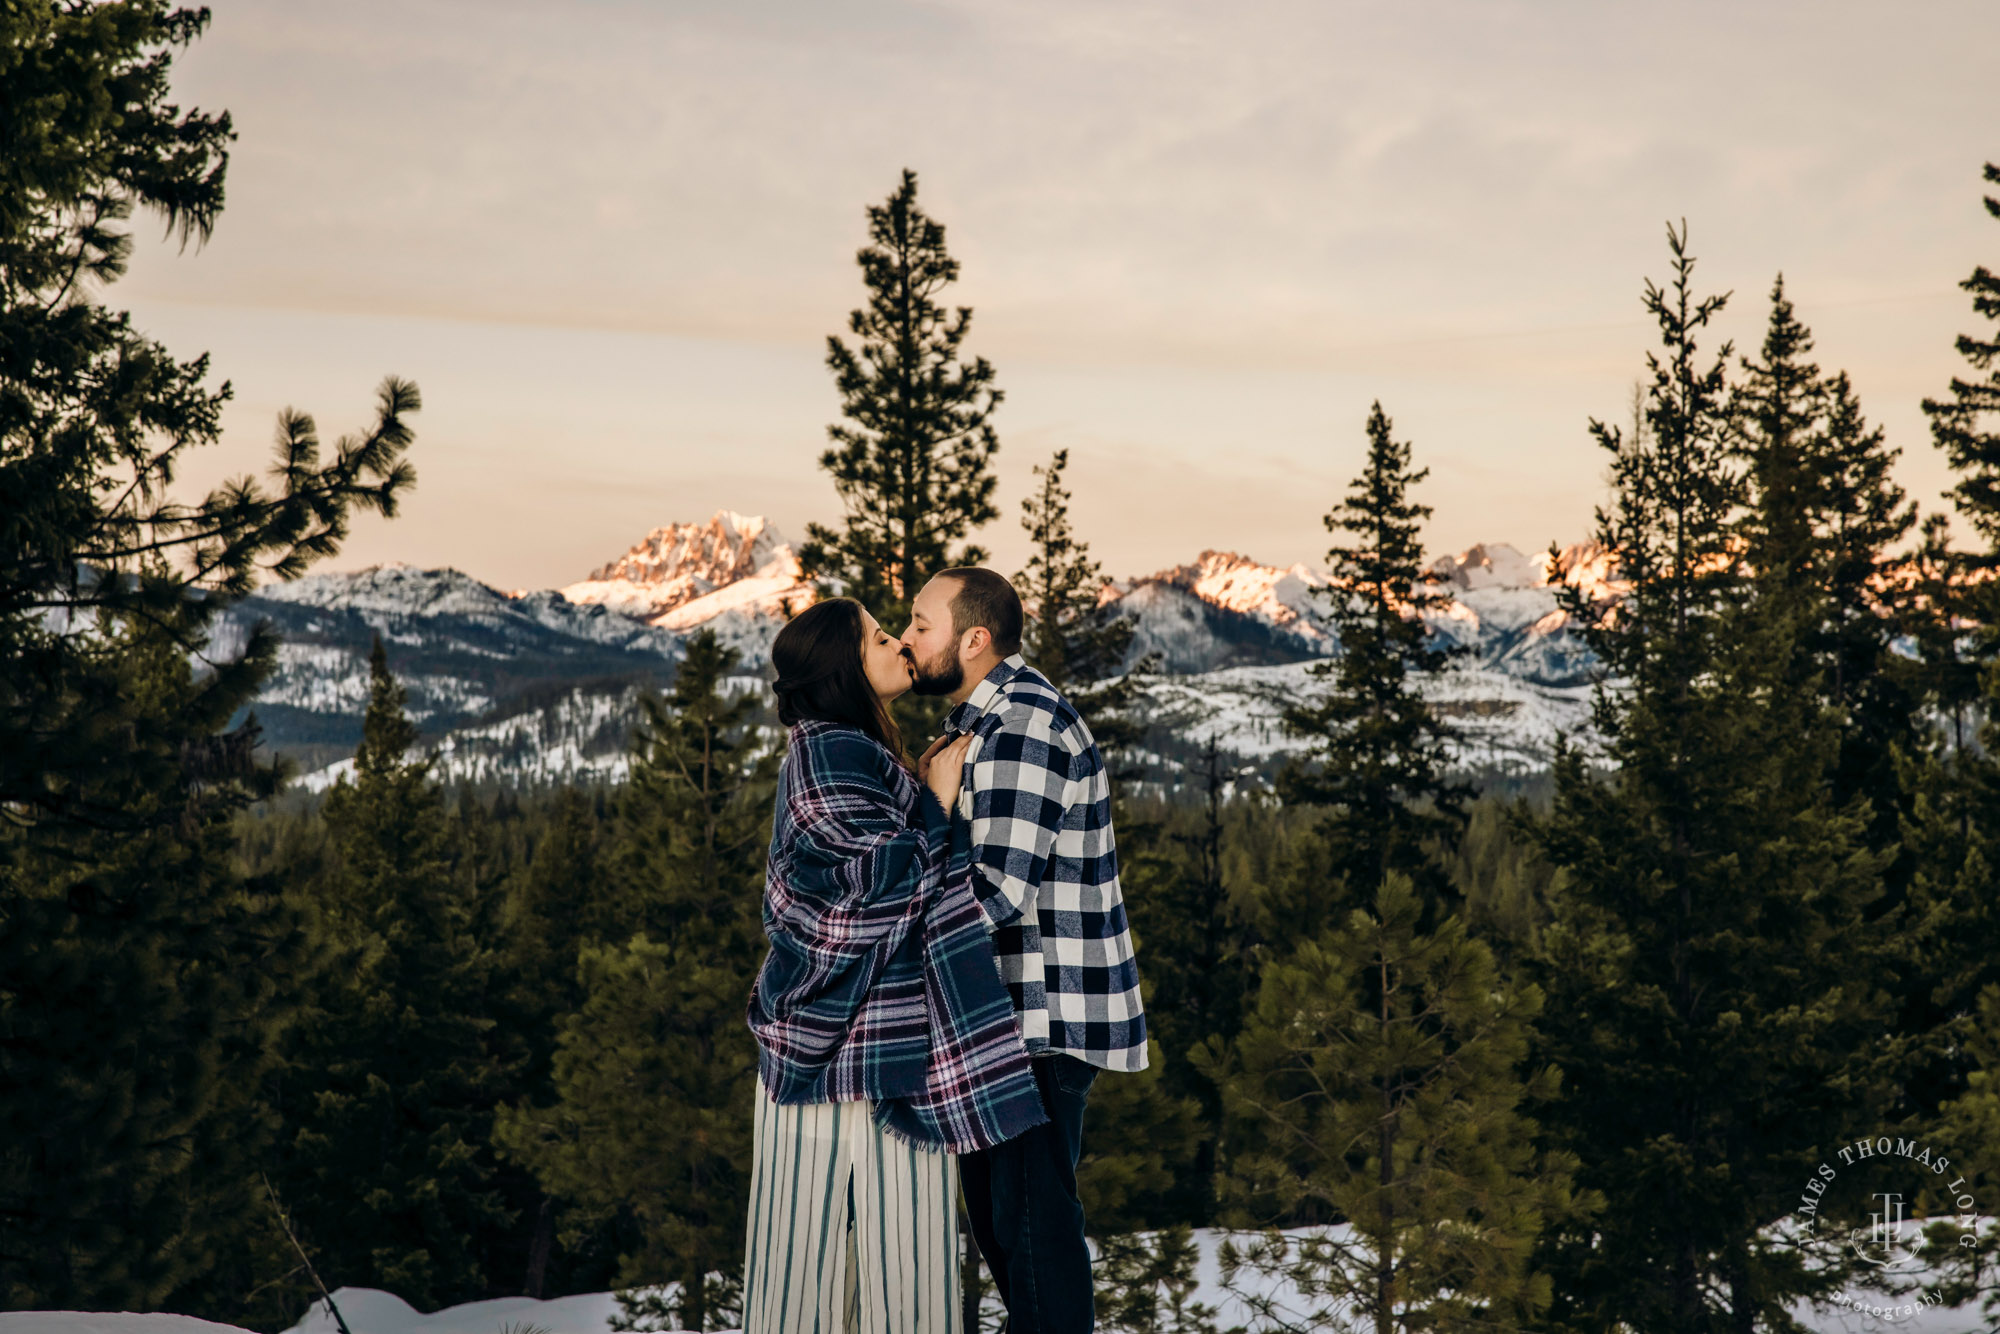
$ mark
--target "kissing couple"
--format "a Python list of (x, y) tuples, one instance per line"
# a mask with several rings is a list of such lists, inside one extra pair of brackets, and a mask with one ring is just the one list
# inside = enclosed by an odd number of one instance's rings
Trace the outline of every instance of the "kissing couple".
[[(1024, 607), (1009, 581), (984, 567), (941, 570), (919, 591), (899, 640), (849, 597), (817, 602), (787, 623), (772, 646), (779, 719), (789, 730), (778, 781), (763, 910), (769, 946), (747, 1013), (760, 1050), (744, 1284), (744, 1334), (971, 1334), (964, 1330), (954, 1206), (961, 1187), (973, 1235), (1008, 1312), (1008, 1334), (1087, 1334), (1094, 1322), (1091, 1268), (1076, 1180), (1086, 1097), (1099, 1070), (1139, 1071), (1148, 1063), (1140, 990), (1118, 877), (1106, 766), (1086, 722), (1021, 653)], [(952, 701), (942, 734), (911, 762), (889, 708), (910, 690)]]

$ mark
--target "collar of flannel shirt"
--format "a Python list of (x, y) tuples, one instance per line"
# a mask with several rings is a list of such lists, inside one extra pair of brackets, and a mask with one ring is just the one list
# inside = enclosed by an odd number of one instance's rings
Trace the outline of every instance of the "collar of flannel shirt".
[(1023, 656), (1018, 652), (1009, 656), (989, 671), (966, 700), (953, 708), (947, 716), (943, 727), (947, 737), (955, 737), (971, 731), (978, 718), (982, 716), (1005, 687), (1026, 665)]

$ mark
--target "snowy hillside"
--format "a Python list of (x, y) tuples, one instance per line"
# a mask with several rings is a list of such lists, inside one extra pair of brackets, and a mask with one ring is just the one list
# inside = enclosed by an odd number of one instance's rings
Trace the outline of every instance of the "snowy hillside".
[[(1552, 685), (1489, 667), (1466, 664), (1453, 667), (1427, 682), (1426, 693), (1437, 711), (1459, 731), (1458, 761), (1470, 769), (1503, 774), (1525, 774), (1546, 768), (1559, 735), (1587, 748), (1595, 742), (1589, 726), (1590, 684)], [(1229, 668), (1194, 675), (1149, 677), (1140, 680), (1146, 715), (1167, 732), (1196, 747), (1213, 737), (1221, 750), (1254, 767), (1269, 770), (1269, 763), (1300, 751), (1301, 743), (1285, 734), (1279, 721), (1288, 704), (1307, 701), (1326, 686), (1310, 662)]]
[[(297, 757), (313, 790), (333, 780), (359, 740), (370, 640), (379, 632), (444, 779), (536, 783), (621, 777), (640, 693), (669, 682), (689, 633), (707, 627), (737, 652), (743, 688), (756, 688), (777, 628), (814, 594), (788, 541), (762, 518), (723, 511), (706, 522), (657, 527), (617, 558), (563, 589), (503, 592), (456, 570), (389, 565), (268, 586), (225, 614), (216, 648), (232, 653), (256, 618), (269, 619), (282, 639), (279, 671), (255, 707), (268, 743)], [(1269, 567), (1241, 554), (1210, 550), (1185, 565), (1105, 585), (1099, 604), (1136, 625), (1129, 666), (1157, 653), (1162, 674), (1144, 678), (1158, 762), (1172, 769), (1178, 753), (1211, 737), (1248, 764), (1269, 764), (1295, 748), (1278, 723), (1285, 707), (1325, 687), (1309, 668), (1337, 654), (1327, 575), (1304, 565)], [(1589, 544), (1531, 557), (1502, 543), (1440, 557), (1431, 569), (1451, 601), (1426, 619), (1438, 642), (1464, 650), (1453, 669), (1430, 687), (1442, 711), (1460, 725), (1467, 766), (1513, 772), (1543, 768), (1558, 734), (1583, 735), (1594, 662), (1556, 600), (1565, 583), (1601, 600), (1619, 595), (1606, 558)]]

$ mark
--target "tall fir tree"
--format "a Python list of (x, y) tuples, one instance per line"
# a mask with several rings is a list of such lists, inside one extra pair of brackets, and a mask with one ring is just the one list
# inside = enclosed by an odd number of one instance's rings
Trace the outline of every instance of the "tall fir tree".
[[(2000, 565), (2000, 275), (1981, 263), (1961, 284), (1985, 330), (1960, 334), (1954, 343), (1968, 370), (1951, 378), (1945, 395), (1922, 401), (1934, 440), (1957, 477), (1949, 498), (1980, 540), (1968, 549), (1954, 545), (1946, 515), (1929, 515), (1906, 581), (1909, 631), (1916, 648), (1914, 694), (1940, 723), (1926, 745), (1913, 745), (1897, 761), (1898, 789), (1907, 795), (1902, 844), (1911, 851), (1908, 928), (1921, 945), (1922, 982), (1907, 995), (1903, 1029), (1930, 1034), (1938, 1055), (1911, 1085), (1910, 1102), (1925, 1115), (1963, 1093), (1968, 1075), (1966, 1034), (1984, 989), (2000, 981), (2000, 915), (1992, 907), (1990, 888), (2000, 860), (2000, 766), (1993, 758), (2000, 734), (1989, 722), (2000, 713), (2000, 583), (1990, 576)], [(1988, 185), (2000, 186), (2000, 164), (1986, 163), (1982, 175)], [(1983, 196), (1987, 214), (2000, 220), (2000, 196)]]
[(971, 530), (998, 517), (990, 462), (1000, 446), (991, 419), (1003, 398), (987, 359), (960, 360), (973, 315), (970, 307), (947, 308), (940, 300), (961, 270), (946, 248), (944, 227), (918, 207), (916, 173), (906, 169), (888, 200), (867, 210), (870, 244), (857, 253), (868, 301), (848, 317), (854, 345), (830, 335), (826, 362), (840, 395), (844, 420), (827, 428), (833, 444), (819, 462), (832, 477), (846, 514), (841, 529), (811, 523), (799, 557), (809, 577), (837, 582), (842, 591), (861, 600), (893, 634), (906, 623), (909, 603), (932, 573), (947, 566), (980, 564), (987, 554), (975, 545), (955, 547)]
[[(1908, 541), (1917, 528), (1918, 510), (1892, 478), (1891, 468), (1900, 451), (1887, 447), (1882, 427), (1868, 425), (1848, 375), (1843, 370), (1827, 380), (1828, 415), (1825, 449), (1820, 461), (1825, 618), (1819, 637), (1825, 699), (1844, 717), (1841, 757), (1834, 784), (1839, 798), (1894, 792), (1893, 754), (1912, 745), (1921, 729), (1921, 686), (1894, 645), (1910, 632)], [(1894, 803), (1883, 801), (1876, 811), (1872, 840), (1882, 846), (1894, 841)]]
[[(300, 912), (270, 876), (240, 878), (233, 865), (230, 817), (250, 793), (231, 765), (204, 772), (199, 757), (160, 737), (148, 750), (127, 749), (76, 797), (130, 821), (114, 830), (0, 821), (0, 1257), (0, 1306), (9, 1309), (172, 1309), (241, 1318), (240, 1296), (268, 1274), (272, 1239), (264, 1228), (256, 1175), (277, 1127), (256, 1094), (295, 1012), (288, 982), (312, 960)], [(174, 638), (142, 620), (115, 618), (98, 635), (100, 680), (119, 682), (127, 707), (177, 718), (193, 738), (221, 732), (235, 701), (195, 679)]]
[[(1885, 1038), (1884, 947), (1868, 921), (1888, 855), (1868, 848), (1866, 804), (1835, 799), (1841, 722), (1800, 660), (1822, 621), (1824, 593), (1811, 582), (1747, 569), (1743, 525), (1749, 486), (1731, 432), (1726, 347), (1706, 364), (1697, 341), (1726, 298), (1695, 296), (1685, 230), (1668, 229), (1674, 277), (1665, 291), (1648, 282), (1645, 303), (1661, 329), (1640, 437), (1592, 422), (1592, 432), (1612, 456), (1613, 504), (1599, 511), (1597, 540), (1616, 553), (1628, 589), (1615, 607), (1584, 620), (1587, 637), (1620, 685), (1600, 687), (1596, 707), (1608, 773), (1571, 749), (1559, 755), (1543, 846), (1551, 863), (1568, 874), (1538, 960), (1548, 1003), (1540, 1024), (1542, 1053), (1565, 1070), (1569, 1090), (1549, 1117), (1559, 1143), (1579, 1158), (1578, 1183), (1606, 1198), (1595, 1223), (1552, 1236), (1542, 1257), (1556, 1278), (1548, 1329), (1750, 1333), (1833, 1280), (1768, 1232), (1788, 1211), (1823, 1147), (1887, 1114), (1901, 1053)], [(1769, 486), (1810, 486), (1803, 471), (1770, 469)], [(1796, 512), (1800, 501), (1772, 495), (1767, 512)]]
[[(1231, 1110), (1267, 1147), (1239, 1158), (1229, 1186), (1235, 1203), (1274, 1211), (1277, 1221), (1339, 1221), (1343, 1226), (1286, 1233), (1275, 1230), (1222, 1248), (1224, 1279), (1254, 1313), (1284, 1329), (1350, 1323), (1379, 1333), (1517, 1328), (1550, 1301), (1550, 1280), (1529, 1262), (1545, 1224), (1584, 1215), (1596, 1201), (1573, 1194), (1573, 1158), (1538, 1150), (1528, 1104), (1553, 1097), (1559, 1076), (1547, 1065), (1524, 1075), (1539, 990), (1502, 981), (1489, 948), (1468, 936), (1459, 917), (1447, 914), (1427, 930), (1425, 904), (1406, 875), (1391, 870), (1368, 905), (1266, 966), (1253, 1015), (1236, 1047), (1227, 1083)], [(1273, 1303), (1271, 1277), (1281, 1278), (1295, 1296)], [(1203, 1064), (1219, 1072), (1225, 1067), (1206, 1052)]]
[(494, 1108), (515, 1089), (509, 1038), (494, 1031), (501, 896), (455, 871), (450, 818), (427, 759), (411, 756), (419, 735), (378, 635), (370, 655), (371, 693), (352, 773), (329, 791), (322, 811), (332, 839), (333, 869), (317, 903), (326, 937), (342, 960), (324, 979), (278, 1090), (290, 1137), (277, 1179), (320, 1272), (329, 1283), (386, 1288), (422, 1309), (494, 1295), (499, 1253), (517, 1248), (516, 1217), (499, 1183), (491, 1139)]
[(1130, 620), (1109, 614), (1099, 603), (1104, 584), (1101, 567), (1072, 528), (1069, 516), (1070, 492), (1065, 482), (1069, 451), (1059, 449), (1047, 464), (1034, 467), (1037, 484), (1022, 504), (1022, 526), (1030, 541), (1029, 560), (1013, 579), (1029, 614), (1023, 655), (1076, 705), (1109, 760), (1137, 744), (1142, 730), (1129, 711), (1137, 692), (1131, 675), (1157, 669), (1157, 658), (1150, 656), (1126, 671), (1125, 662), (1136, 628)]
[(1322, 826), (1329, 863), (1318, 869), (1304, 900), (1281, 905), (1290, 929), (1311, 936), (1322, 923), (1340, 920), (1340, 894), (1371, 895), (1390, 870), (1410, 875), (1428, 904), (1449, 904), (1454, 895), (1444, 859), (1463, 824), (1469, 786), (1449, 776), (1451, 730), (1420, 693), (1420, 679), (1444, 666), (1448, 654), (1432, 646), (1423, 614), (1448, 599), (1424, 567), (1419, 526), (1432, 512), (1410, 495), (1429, 470), (1413, 468), (1410, 444), (1393, 439), (1391, 422), (1377, 401), (1368, 413), (1366, 463), (1345, 497), (1324, 519), (1329, 531), (1350, 536), (1329, 551), (1328, 615), (1337, 632), (1339, 657), (1313, 670), (1331, 683), (1316, 702), (1287, 709), (1284, 726), (1309, 746), (1280, 776), (1279, 789), (1286, 801), (1325, 809)]
[(664, 698), (646, 697), (632, 771), (618, 803), (615, 855), (623, 915), (609, 917), (610, 939), (641, 931), (672, 946), (699, 939), (735, 946), (748, 937), (761, 960), (761, 890), (776, 772), (781, 755), (757, 728), (761, 707), (757, 693), (726, 688), (737, 658), (709, 629), (691, 636), (673, 686)]
[(606, 846), (607, 813), (600, 810), (601, 794), (577, 785), (557, 789), (548, 802), (545, 824), (531, 856), (509, 888), (505, 913), (508, 971), (524, 1014), (538, 1027), (532, 1042), (537, 1070), (530, 1083), (546, 1077), (548, 1059), (553, 1055), (553, 1023), (578, 1008), (582, 999), (576, 976), (576, 962), (581, 945), (621, 934), (612, 925), (631, 911), (608, 881), (611, 852)]
[[(1926, 553), (1934, 566), (1927, 590), (1933, 613), (1921, 641), (1935, 704), (1945, 715), (1951, 727), (1917, 777), (1935, 840), (1924, 840), (1925, 908), (1936, 936), (1950, 945), (1956, 960), (1940, 999), (1943, 1009), (1963, 1014), (1984, 985), (2000, 981), (2000, 968), (1993, 964), (2000, 932), (1962, 930), (1966, 924), (1995, 920), (1963, 895), (1985, 898), (1973, 883), (2000, 864), (2000, 762), (1995, 761), (2000, 700), (2000, 581), (1990, 577), (2000, 566), (2000, 276), (1980, 264), (1960, 286), (1971, 294), (1974, 313), (1990, 323), (1983, 333), (1959, 335), (1955, 345), (1971, 371), (1984, 374), (1953, 376), (1946, 398), (1924, 400), (1934, 439), (1958, 478), (1951, 493), (1954, 505), (1985, 545), (1953, 551), (1942, 518), (1932, 527)], [(2000, 164), (1985, 165), (1984, 180), (2000, 186)], [(1983, 199), (1988, 213), (2000, 220), (2000, 196)]]
[(1228, 789), (1235, 775), (1213, 736), (1202, 751), (1203, 802), (1188, 829), (1163, 830), (1147, 841), (1161, 849), (1136, 858), (1128, 900), (1135, 940), (1144, 955), (1148, 1030), (1156, 1035), (1163, 1057), (1163, 1090), (1177, 1098), (1190, 1100), (1199, 1111), (1189, 1167), (1159, 1202), (1163, 1215), (1152, 1220), (1211, 1226), (1216, 1221), (1216, 1178), (1224, 1166), (1224, 1101), (1221, 1087), (1191, 1062), (1195, 1050), (1207, 1042), (1231, 1043), (1241, 1031), (1247, 1004), (1254, 991), (1259, 942), (1252, 935), (1242, 886), (1232, 885), (1226, 859)]
[(1024, 645), (1028, 659), (1061, 690), (1089, 685), (1119, 673), (1136, 628), (1128, 620), (1105, 617), (1099, 608), (1104, 584), (1101, 566), (1072, 528), (1068, 511), (1072, 496), (1064, 478), (1069, 461), (1067, 449), (1055, 451), (1049, 462), (1032, 469), (1037, 482), (1022, 504), (1022, 527), (1031, 542), (1028, 563), (1013, 578), (1029, 609), (1029, 624)]
[[(1895, 791), (1891, 748), (1915, 742), (1918, 713), (1909, 680), (1891, 646), (1906, 630), (1900, 597), (1900, 547), (1916, 524), (1916, 509), (1890, 475), (1895, 456), (1879, 427), (1869, 427), (1846, 373), (1824, 374), (1807, 359), (1814, 344), (1809, 330), (1799, 321), (1780, 277), (1773, 285), (1770, 314), (1759, 358), (1742, 360), (1742, 380), (1730, 391), (1737, 443), (1746, 469), (1741, 551), (1767, 616), (1786, 604), (1802, 619), (1793, 668), (1797, 684), (1816, 681), (1818, 693), (1841, 719), (1841, 758), (1835, 774), (1835, 800), (1864, 795), (1887, 798)], [(1878, 848), (1893, 845), (1899, 837), (1897, 804), (1882, 799), (1871, 817), (1871, 840)]]
[(275, 665), (276, 638), (261, 626), (233, 656), (210, 636), (216, 612), (268, 576), (291, 577), (339, 548), (355, 508), (391, 513), (414, 477), (405, 460), (415, 387), (389, 380), (374, 428), (322, 458), (310, 418), (285, 413), (270, 485), (234, 479), (193, 503), (168, 491), (194, 450), (216, 443), (228, 386), (210, 386), (207, 357), (179, 360), (103, 301), (128, 264), (132, 213), (149, 211), (185, 244), (206, 242), (220, 216), (232, 126), (227, 115), (179, 110), (171, 95), (175, 59), (205, 30), (208, 12), (145, 0), (87, 4), (22, 3), (0, 15), (0, 380), (0, 1072), (0, 1305), (191, 1310), (231, 1319), (257, 1281), (255, 1163), (273, 1133), (269, 1116), (249, 1100), (289, 1021), (291, 996), (275, 982), (301, 967), (297, 915), (277, 885), (236, 875), (229, 816), (278, 781), (244, 710)]
[[(1971, 295), (1975, 314), (1994, 324), (1982, 334), (1960, 334), (1955, 345), (1971, 371), (1984, 374), (1952, 377), (1946, 398), (1926, 399), (1922, 406), (1930, 420), (1933, 437), (1958, 477), (1951, 495), (1958, 510), (1985, 540), (1995, 562), (2000, 562), (2000, 275), (1980, 264), (1959, 286)], [(1982, 174), (1986, 183), (2000, 187), (2000, 164), (1986, 163)], [(2000, 197), (1986, 196), (1983, 202), (1988, 214), (2000, 220)]]
[[(554, 1100), (553, 1067), (561, 1024), (580, 1009), (585, 998), (577, 972), (581, 948), (608, 938), (607, 921), (618, 910), (616, 889), (608, 884), (603, 791), (567, 785), (555, 791), (547, 806), (546, 821), (530, 858), (510, 884), (505, 913), (507, 1007), (501, 1025), (512, 1032), (520, 1049), (522, 1098), (532, 1105), (546, 1105)], [(558, 1262), (556, 1202), (547, 1192), (536, 1189), (530, 1210), (533, 1219), (522, 1290), (536, 1299), (545, 1296), (552, 1276), (573, 1268)], [(575, 1252), (598, 1250), (609, 1238), (599, 1235), (586, 1239), (573, 1227), (568, 1259), (577, 1259)]]
[[(1946, 397), (1924, 400), (1934, 439), (1957, 476), (1950, 499), (1979, 539), (1968, 548), (1954, 547), (1944, 515), (1928, 520), (1917, 585), (1923, 611), (1916, 636), (1927, 705), (1944, 724), (1902, 766), (1903, 787), (1913, 795), (1904, 838), (1915, 863), (1910, 892), (1912, 934), (1920, 947), (1922, 991), (1912, 997), (1906, 1024), (1929, 1032), (1935, 1055), (1911, 1093), (1918, 1111), (1936, 1116), (1949, 1104), (1946, 1126), (1963, 1125), (1991, 1094), (1988, 1074), (1983, 1095), (1973, 1088), (1989, 1045), (1974, 1039), (1988, 991), (2000, 986), (2000, 912), (1991, 889), (2000, 868), (2000, 703), (2000, 523), (2000, 275), (1979, 264), (1961, 285), (1987, 328), (1955, 340), (1969, 372), (1952, 378)], [(1991, 1192), (2000, 1178), (1986, 1165), (1976, 1188)], [(1984, 181), (2000, 186), (2000, 165), (1985, 165)], [(1983, 198), (1988, 214), (2000, 220), (2000, 196)]]
[[(765, 944), (761, 931), (762, 879), (778, 755), (758, 734), (756, 696), (724, 689), (733, 656), (709, 630), (692, 637), (668, 699), (649, 700), (629, 783), (621, 798), (615, 858), (620, 905), (615, 938), (583, 944), (577, 963), (581, 1006), (560, 1024), (553, 1070), (553, 1104), (510, 1108), (501, 1118), (498, 1141), (568, 1207), (565, 1229), (571, 1236), (609, 1216), (625, 1215), (634, 1241), (619, 1259), (617, 1282), (628, 1289), (676, 1283), (672, 1306), (683, 1327), (701, 1331), (727, 1312), (740, 1267), (757, 1053), (742, 1014)], [(627, 1299), (631, 1318), (665, 1317), (664, 1303), (635, 1292)]]

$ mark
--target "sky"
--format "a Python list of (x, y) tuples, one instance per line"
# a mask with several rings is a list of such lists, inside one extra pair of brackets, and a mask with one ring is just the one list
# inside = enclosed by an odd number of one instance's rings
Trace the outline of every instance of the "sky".
[(1624, 420), (1655, 334), (1640, 304), (1645, 281), (1667, 279), (1666, 224), (1687, 221), (1700, 291), (1732, 293), (1711, 341), (1754, 353), (1779, 272), (1827, 367), (1849, 370), (1865, 408), (1903, 452), (1898, 476), (1928, 510), (1950, 482), (1917, 406), (1963, 368), (1952, 339), (1977, 325), (1958, 283), (1979, 263), (2000, 267), (2000, 227), (1982, 209), (1981, 163), (2000, 159), (2000, 110), (1989, 73), (2000, 11), (1991, 1), (1629, 4), (1564, 0), (900, 3), (435, 0), (215, 0), (211, 30), (176, 62), (176, 97), (235, 118), (227, 207), (208, 246), (182, 251), (145, 227), (130, 275), (105, 297), (183, 357), (206, 349), (234, 390), (222, 440), (181, 472), (188, 492), (265, 468), (278, 411), (306, 410), (328, 437), (363, 428), (384, 374), (417, 382), (416, 488), (393, 521), (363, 515), (331, 570), (395, 560), (456, 567), (501, 588), (560, 587), (619, 555), (654, 526), (730, 510), (766, 516), (787, 536), (840, 515), (818, 457), (839, 411), (824, 348), (864, 296), (855, 259), (866, 217), (910, 167), (963, 272), (951, 298), (976, 310), (966, 348), (997, 368), (1000, 518), (975, 535), (1010, 573), (1027, 555), (1018, 512), (1034, 466), (1067, 448), (1075, 526), (1112, 576), (1143, 574), (1222, 548), (1275, 564), (1324, 560), (1324, 516), (1362, 464), (1368, 406), (1378, 399), (1422, 466), (1432, 551), (1503, 540), (1528, 551), (1587, 537), (1606, 486), (1589, 419)]

